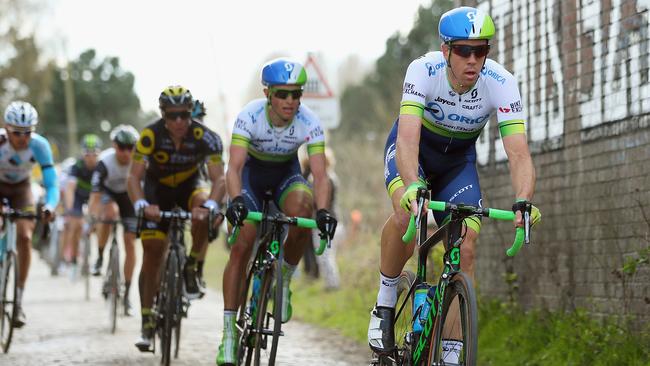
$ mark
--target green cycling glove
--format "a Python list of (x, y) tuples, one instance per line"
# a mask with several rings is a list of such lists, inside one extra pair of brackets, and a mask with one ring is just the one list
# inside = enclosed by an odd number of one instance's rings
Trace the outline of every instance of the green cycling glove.
[(400, 200), (400, 205), (406, 212), (411, 213), (411, 201), (415, 201), (417, 198), (417, 192), (419, 188), (426, 188), (426, 186), (422, 181), (417, 181), (410, 184), (407, 188), (405, 192), (402, 196)]

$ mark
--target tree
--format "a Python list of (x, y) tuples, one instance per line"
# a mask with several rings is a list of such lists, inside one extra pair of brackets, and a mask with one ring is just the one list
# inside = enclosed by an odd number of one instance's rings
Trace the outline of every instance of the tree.
[[(141, 115), (139, 100), (134, 90), (134, 83), (135, 79), (133, 74), (121, 68), (118, 57), (106, 57), (101, 60), (97, 59), (95, 50), (91, 49), (82, 53), (78, 59), (70, 62), (69, 68), (56, 68), (51, 86), (51, 98), (45, 105), (42, 115), (43, 127), (46, 135), (51, 142), (61, 145), (67, 141), (67, 129), (65, 101), (65, 83), (67, 78), (71, 78), (79, 139), (83, 134), (94, 133), (103, 137), (104, 141), (108, 141), (109, 128), (121, 123), (132, 124), (142, 126), (144, 122)], [(62, 152), (64, 156), (74, 150), (67, 146)], [(104, 122), (102, 127), (102, 121), (108, 121), (109, 125)]]
[[(450, 0), (434, 1), (429, 7), (420, 7), (413, 28), (406, 37), (396, 33), (387, 40), (385, 53), (376, 61), (374, 71), (367, 75), (360, 84), (347, 87), (342, 93), (341, 102), (341, 124), (333, 133), (334, 139), (352, 139), (378, 135), (385, 136), (391, 127), (399, 112), (399, 104), (401, 97), (403, 80), (406, 69), (411, 61), (429, 51), (439, 49), (440, 43), (437, 32), (437, 26), (441, 14), (453, 7), (453, 2)], [(358, 131), (366, 131), (361, 136)]]

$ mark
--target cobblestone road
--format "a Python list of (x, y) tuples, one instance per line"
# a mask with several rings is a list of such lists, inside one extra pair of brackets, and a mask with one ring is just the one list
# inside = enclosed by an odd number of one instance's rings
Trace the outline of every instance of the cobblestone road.
[[(90, 300), (85, 300), (83, 281), (72, 282), (69, 276), (51, 277), (46, 266), (35, 251), (24, 301), (24, 307), (28, 322), (25, 327), (15, 332), (9, 354), (0, 354), (0, 365), (15, 366), (30, 365), (159, 365), (159, 355), (139, 353), (133, 345), (139, 333), (140, 316), (118, 318), (117, 334), (110, 334), (108, 323), (108, 309), (100, 295), (101, 278), (92, 278)], [(283, 329), (287, 335), (280, 340), (278, 365), (367, 365), (367, 349), (342, 338), (331, 332), (295, 322), (289, 322)], [(211, 290), (203, 300), (193, 302), (189, 314), (189, 318), (184, 320), (179, 359), (174, 361), (173, 365), (213, 365), (221, 335), (222, 323), (222, 295)], [(139, 309), (136, 286), (131, 296), (135, 308)]]

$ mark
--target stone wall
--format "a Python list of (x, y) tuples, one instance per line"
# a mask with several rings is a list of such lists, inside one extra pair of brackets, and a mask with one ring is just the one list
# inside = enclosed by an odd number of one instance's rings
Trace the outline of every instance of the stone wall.
[[(650, 23), (650, 0), (544, 0), (532, 1), (494, 0), (462, 4), (475, 5), (491, 14), (498, 29), (490, 57), (504, 65), (518, 79), (523, 102), (527, 112), (528, 136), (538, 177), (534, 202), (543, 214), (542, 224), (533, 233), (533, 245), (524, 248), (515, 259), (507, 259), (504, 253), (513, 236), (512, 224), (484, 222), (477, 257), (477, 275), (480, 291), (484, 295), (506, 298), (513, 293), (504, 278), (504, 272), (513, 271), (517, 274), (517, 298), (524, 306), (560, 309), (587, 308), (596, 315), (635, 314), (650, 319), (650, 264), (641, 265), (633, 275), (622, 275), (619, 270), (628, 259), (636, 257), (639, 250), (650, 247)], [(491, 122), (477, 144), (484, 205), (494, 207), (510, 207), (514, 198), (505, 154), (495, 124)]]

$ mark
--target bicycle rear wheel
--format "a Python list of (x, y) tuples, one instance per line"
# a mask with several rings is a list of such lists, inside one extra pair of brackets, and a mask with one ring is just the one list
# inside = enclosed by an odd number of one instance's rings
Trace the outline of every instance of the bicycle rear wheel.
[(16, 301), (17, 295), (17, 289), (18, 269), (15, 252), (4, 252), (3, 259), (0, 263), (0, 294), (2, 298), (0, 305), (0, 345), (4, 353), (8, 353), (11, 342), (13, 333), (13, 321), (17, 313)]
[(110, 254), (108, 270), (108, 279), (109, 289), (108, 293), (109, 307), (109, 317), (111, 332), (114, 334), (116, 330), (117, 312), (120, 295), (120, 291), (119, 260), (119, 254), (116, 243), (112, 243), (110, 250)]
[(176, 314), (176, 298), (180, 295), (177, 287), (179, 275), (179, 271), (178, 258), (176, 252), (172, 250), (168, 256), (167, 264), (163, 281), (163, 286), (161, 286), (161, 292), (163, 292), (163, 300), (160, 309), (162, 312), (161, 347), (161, 351), (162, 355), (161, 364), (165, 366), (169, 366), (171, 359), (171, 354), (172, 336)]
[[(456, 365), (475, 366), (477, 361), (477, 347), (478, 325), (476, 296), (470, 278), (460, 271), (452, 277), (445, 291), (441, 312), (435, 319), (433, 337), (431, 343), (428, 365), (445, 365), (444, 360), (450, 350), (444, 349), (442, 344), (443, 338), (463, 341), (463, 344)], [(459, 312), (453, 311), (456, 304)]]
[[(258, 303), (257, 317), (255, 321), (254, 336), (254, 365), (259, 366), (262, 359), (268, 358), (268, 366), (274, 366), (280, 334), (281, 336), (282, 300), (282, 283), (281, 260), (275, 260), (272, 267), (268, 268), (263, 274), (261, 280)], [(273, 306), (272, 313), (268, 313), (268, 305), (273, 298)], [(270, 350), (269, 348), (269, 336), (271, 337)], [(261, 351), (262, 349), (266, 350), (264, 356)], [(275, 287), (273, 287), (275, 279)]]
[(90, 239), (90, 233), (85, 233), (82, 240), (83, 244), (83, 260), (81, 268), (81, 273), (84, 278), (85, 294), (85, 300), (89, 300), (90, 296), (90, 266), (89, 261), (91, 240)]

